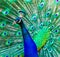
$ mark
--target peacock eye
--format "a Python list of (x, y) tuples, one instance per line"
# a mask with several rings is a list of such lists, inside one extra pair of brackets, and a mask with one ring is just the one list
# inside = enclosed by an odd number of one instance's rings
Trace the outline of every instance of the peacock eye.
[(39, 5), (44, 6), (44, 3), (43, 2)]
[(7, 55), (6, 57), (8, 57)]
[(2, 11), (3, 15), (8, 15), (10, 11), (11, 10), (7, 8), (3, 10)]
[(46, 14), (49, 15), (49, 13)]
[(6, 24), (4, 23), (2, 23), (2, 26), (6, 26)]
[(7, 27), (6, 26), (6, 22), (1, 22), (0, 27), (1, 28)]
[(44, 7), (44, 2), (41, 2), (40, 5), (40, 7)]
[(20, 57), (20, 55), (17, 56)]
[(6, 36), (7, 34), (7, 32), (3, 32), (2, 35), (2, 36)]
[(20, 34), (20, 32), (17, 33)]
[(55, 0), (58, 2), (60, 0)]
[(6, 32), (3, 34), (6, 35)]
[(38, 15), (37, 14), (33, 14), (32, 17), (33, 20), (37, 20), (38, 19)]
[(2, 24), (3, 27), (5, 24)]

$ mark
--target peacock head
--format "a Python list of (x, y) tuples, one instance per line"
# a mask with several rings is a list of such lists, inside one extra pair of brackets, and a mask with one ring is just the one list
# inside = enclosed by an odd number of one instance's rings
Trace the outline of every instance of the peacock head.
[(19, 11), (19, 17), (21, 17), (21, 18), (25, 16), (27, 14), (23, 11), (19, 10), (18, 13)]
[(20, 23), (22, 19), (26, 14), (24, 11), (19, 11), (19, 16), (17, 17), (16, 18), (14, 22), (12, 23), (14, 24), (18, 23), (19, 24)]

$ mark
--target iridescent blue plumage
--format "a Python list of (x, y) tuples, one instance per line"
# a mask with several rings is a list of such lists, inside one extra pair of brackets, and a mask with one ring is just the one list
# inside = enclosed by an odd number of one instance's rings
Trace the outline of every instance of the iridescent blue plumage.
[[(20, 25), (22, 32), (23, 39), (24, 43), (24, 57), (38, 57), (37, 49), (36, 45), (32, 39), (29, 33), (24, 24), (22, 20), (20, 21), (22, 22), (18, 23)], [(18, 21), (22, 18), (18, 18), (18, 19), (15, 20)]]

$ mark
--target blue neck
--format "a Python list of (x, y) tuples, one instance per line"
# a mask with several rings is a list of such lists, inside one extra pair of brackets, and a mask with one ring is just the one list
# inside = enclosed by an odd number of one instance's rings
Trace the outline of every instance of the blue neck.
[(32, 39), (30, 35), (23, 22), (22, 20), (19, 24), (21, 28), (22, 32), (22, 34), (24, 42), (24, 57), (38, 57), (37, 49), (36, 45)]

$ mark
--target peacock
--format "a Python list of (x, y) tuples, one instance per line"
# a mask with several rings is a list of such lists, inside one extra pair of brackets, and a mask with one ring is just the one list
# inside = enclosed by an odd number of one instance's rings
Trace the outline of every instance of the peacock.
[[(32, 57), (36, 57), (34, 56), (39, 57), (60, 57), (60, 0), (0, 0), (0, 57), (29, 57), (27, 56)], [(25, 45), (26, 42), (26, 47)], [(30, 41), (31, 39), (31, 43)], [(31, 48), (32, 47), (34, 48)]]

